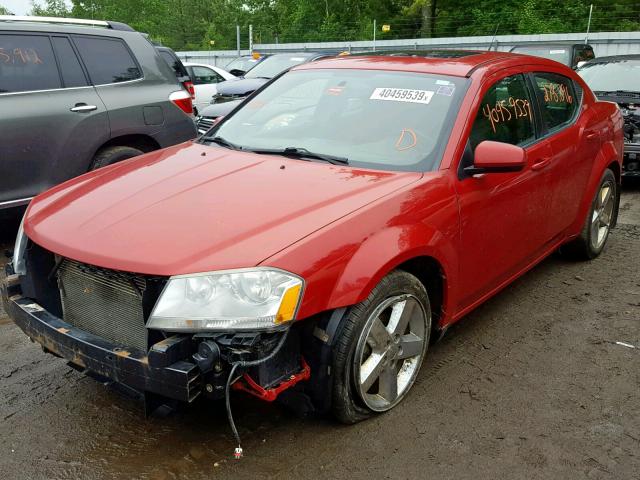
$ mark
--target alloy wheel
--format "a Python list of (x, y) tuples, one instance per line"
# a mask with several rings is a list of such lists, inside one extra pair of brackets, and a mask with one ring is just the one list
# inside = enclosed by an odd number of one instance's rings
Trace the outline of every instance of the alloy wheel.
[(360, 397), (367, 407), (378, 412), (388, 410), (396, 405), (403, 397), (414, 382), (424, 356), (428, 339), (427, 320), (424, 308), (415, 296), (406, 294), (389, 298), (383, 301), (370, 315), (358, 340), (354, 357), (354, 381)]
[(591, 221), (591, 242), (592, 248), (596, 251), (600, 250), (607, 238), (609, 232), (614, 209), (614, 199), (615, 187), (611, 181), (606, 181), (601, 186), (597, 196), (593, 210)]

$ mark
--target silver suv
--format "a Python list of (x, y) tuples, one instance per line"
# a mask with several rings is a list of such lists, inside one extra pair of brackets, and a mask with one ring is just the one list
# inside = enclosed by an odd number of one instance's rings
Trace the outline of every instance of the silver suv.
[(147, 38), (127, 25), (115, 22), (71, 19), (48, 19), (33, 17), (0, 16), (0, 209), (24, 205), (35, 195), (61, 182), (93, 169), (104, 166), (150, 151), (192, 139), (196, 134), (190, 94), (183, 88), (175, 73)]

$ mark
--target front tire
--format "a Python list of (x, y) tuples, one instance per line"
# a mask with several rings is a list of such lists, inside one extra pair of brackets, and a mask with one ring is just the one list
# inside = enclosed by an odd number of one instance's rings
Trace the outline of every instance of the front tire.
[(427, 293), (422, 283), (414, 276), (406, 272), (397, 270), (384, 277), (363, 302), (351, 308), (343, 324), (339, 340), (335, 347), (332, 364), (333, 378), (332, 410), (335, 417), (343, 423), (351, 424), (365, 419), (376, 413), (384, 412), (396, 406), (406, 395), (415, 381), (428, 347), (431, 329), (431, 310)]
[(561, 247), (561, 252), (570, 258), (581, 260), (589, 260), (597, 257), (605, 247), (616, 212), (616, 207), (618, 188), (614, 174), (610, 169), (606, 169), (604, 172), (579, 237)]

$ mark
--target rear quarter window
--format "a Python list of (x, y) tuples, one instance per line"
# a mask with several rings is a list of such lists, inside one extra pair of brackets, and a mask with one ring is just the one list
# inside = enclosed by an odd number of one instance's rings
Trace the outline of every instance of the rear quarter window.
[(48, 36), (29, 35), (16, 35), (0, 34), (0, 94), (5, 93), (57, 89), (61, 87), (61, 82), (50, 40)]
[(93, 84), (98, 85), (124, 82), (138, 79), (142, 77), (142, 72), (129, 51), (124, 42), (118, 39), (77, 36), (73, 39), (79, 51)]
[(533, 76), (542, 114), (542, 118), (547, 130), (552, 131), (558, 130), (572, 122), (574, 118), (580, 103), (580, 96), (575, 92), (573, 80), (559, 74), (551, 73), (537, 72)]

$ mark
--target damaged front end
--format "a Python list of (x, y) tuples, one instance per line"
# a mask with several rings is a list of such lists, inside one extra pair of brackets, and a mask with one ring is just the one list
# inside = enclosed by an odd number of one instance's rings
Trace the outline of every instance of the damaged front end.
[(623, 172), (623, 176), (640, 176), (640, 98), (634, 103), (618, 102), (624, 119), (624, 149)]
[[(65, 359), (75, 368), (104, 382), (116, 382), (144, 396), (147, 415), (160, 408), (174, 408), (182, 402), (189, 404), (200, 398), (219, 399), (228, 398), (229, 387), (267, 401), (280, 400), (305, 413), (314, 409), (312, 397), (300, 387), (317, 371), (322, 379), (328, 367), (319, 363), (330, 357), (318, 355), (324, 345), (311, 333), (318, 321), (292, 322), (297, 306), (287, 313), (279, 311), (285, 321), (273, 328), (226, 330), (199, 328), (191, 329), (195, 316), (186, 320), (183, 327), (175, 322), (156, 322), (156, 327), (149, 328), (154, 312), (159, 319), (158, 306), (160, 297), (167, 292), (172, 278), (148, 276), (106, 269), (60, 257), (29, 241), (22, 253), (25, 257), (7, 266), (7, 279), (1, 289), (7, 312), (19, 327), (46, 352)], [(175, 319), (170, 310), (179, 303), (174, 293), (167, 306), (165, 319)], [(324, 397), (328, 394), (326, 388), (319, 388)], [(318, 404), (327, 404), (324, 398)], [(160, 325), (171, 327), (164, 330)]]

